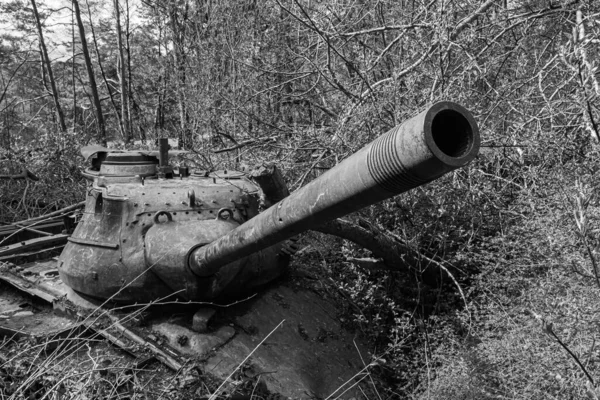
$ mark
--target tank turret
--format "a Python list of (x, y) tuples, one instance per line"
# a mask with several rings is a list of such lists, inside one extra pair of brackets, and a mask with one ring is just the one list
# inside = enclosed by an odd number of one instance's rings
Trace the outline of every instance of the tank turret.
[(121, 152), (91, 147), (82, 151), (93, 165), (84, 172), (90, 181), (84, 214), (59, 259), (59, 272), (62, 280), (77, 292), (98, 299), (110, 299), (123, 303), (146, 302), (172, 295), (188, 300), (210, 300), (220, 296), (241, 294), (277, 278), (289, 264), (289, 255), (282, 250), (285, 241), (313, 227), (429, 182), (470, 162), (478, 154), (480, 139), (476, 123), (469, 112), (455, 103), (441, 102), (429, 107), (423, 112), (379, 137), (329, 171), (259, 214), (260, 187), (240, 171), (196, 171), (190, 174), (186, 168), (173, 168), (167, 165), (167, 146), (163, 143), (159, 152)]

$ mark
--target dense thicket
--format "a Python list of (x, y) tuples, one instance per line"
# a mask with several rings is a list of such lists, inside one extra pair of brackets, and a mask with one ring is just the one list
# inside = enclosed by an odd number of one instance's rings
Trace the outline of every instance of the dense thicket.
[[(600, 288), (597, 277), (595, 216), (598, 158), (600, 3), (590, 0), (440, 0), (348, 1), (272, 0), (266, 1), (152, 0), (79, 3), (82, 22), (78, 25), (69, 0), (58, 4), (36, 0), (43, 32), (38, 34), (31, 1), (13, 0), (0, 4), (2, 19), (16, 28), (2, 31), (0, 53), (0, 168), (11, 169), (22, 163), (42, 177), (41, 183), (0, 182), (0, 222), (74, 201), (82, 195), (77, 146), (118, 140), (131, 147), (133, 141), (172, 137), (196, 155), (186, 162), (203, 168), (234, 167), (268, 160), (280, 164), (293, 191), (383, 132), (418, 112), (426, 104), (441, 100), (454, 100), (472, 111), (480, 126), (483, 142), (482, 155), (469, 167), (424, 188), (364, 211), (371, 222), (420, 253), (444, 262), (456, 280), (443, 279), (437, 286), (420, 282), (419, 275), (366, 271), (349, 264), (332, 264), (325, 273), (340, 282), (358, 326), (377, 343), (373, 355), (387, 361), (373, 367), (384, 387), (379, 395), (437, 398), (578, 398), (593, 395), (599, 359), (595, 344), (597, 317), (593, 310)], [(86, 64), (81, 44), (87, 42), (91, 59)], [(343, 251), (354, 256), (362, 251), (349, 246)], [(49, 63), (43, 55), (41, 40), (49, 50)], [(116, 23), (115, 6), (120, 6), (120, 28)], [(99, 103), (95, 102), (91, 87), (99, 91)]]

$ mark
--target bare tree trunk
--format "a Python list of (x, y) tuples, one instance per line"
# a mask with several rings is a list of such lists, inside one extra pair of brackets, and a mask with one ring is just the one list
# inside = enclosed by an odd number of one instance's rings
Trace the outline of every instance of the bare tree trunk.
[(115, 17), (116, 21), (117, 40), (119, 59), (119, 67), (118, 69), (120, 77), (121, 103), (121, 118), (123, 126), (125, 143), (127, 144), (131, 142), (132, 138), (129, 120), (129, 109), (128, 102), (129, 104), (128, 89), (126, 79), (126, 65), (124, 57), (121, 23), (120, 20), (120, 9), (118, 0), (114, 0)]
[(185, 56), (184, 42), (185, 38), (185, 25), (187, 18), (189, 4), (186, 0), (181, 17), (176, 5), (172, 4), (170, 7), (170, 22), (172, 31), (173, 43), (173, 52), (175, 75), (176, 96), (179, 108), (180, 129), (179, 140), (182, 146), (187, 146), (187, 113), (184, 89), (185, 91), (186, 76), (185, 65), (186, 61)]
[(3, 149), (10, 150), (11, 146), (10, 124), (9, 117), (9, 110), (6, 110), (5, 114), (4, 115), (4, 125), (1, 130), (3, 132), (2, 135), (2, 142), (0, 146), (5, 148)]
[[(155, 132), (157, 133), (157, 138), (159, 138), (162, 131), (164, 127), (164, 112), (163, 103), (165, 95), (167, 89), (166, 84), (168, 78), (161, 73), (158, 77), (157, 88), (156, 103), (154, 123)], [(162, 36), (162, 30), (159, 30), (159, 34), (157, 50), (158, 60), (162, 57), (161, 49), (160, 45)], [(166, 76), (166, 70), (165, 73)]]
[[(4, 120), (2, 124), (0, 124), (0, 147), (4, 147), (5, 150), (10, 150), (10, 121), (9, 119), (10, 115), (10, 111), (7, 107), (4, 111)], [(2, 103), (2, 99), (0, 97), (0, 103)]]
[(434, 283), (441, 277), (446, 276), (446, 271), (439, 262), (413, 249), (407, 245), (396, 240), (387, 233), (379, 230), (369, 223), (365, 228), (345, 220), (339, 218), (313, 228), (313, 230), (319, 232), (337, 236), (351, 241), (371, 251), (375, 257), (382, 259), (384, 266), (379, 267), (393, 271), (407, 271), (412, 269), (420, 274), (426, 283)]
[(72, 91), (73, 101), (72, 105), (73, 113), (72, 127), (74, 132), (77, 124), (77, 100), (75, 72), (76, 68), (75, 57), (76, 59), (75, 46), (75, 29), (74, 12), (72, 8), (71, 32), (72, 38), (72, 61), (71, 59), (72, 65)]
[(154, 118), (154, 127), (157, 132), (162, 130), (164, 127), (163, 99), (164, 95), (163, 94), (165, 90), (162, 83), (163, 79), (162, 75), (159, 75), (158, 80), (158, 86), (156, 98), (156, 104)]
[(85, 32), (81, 16), (78, 0), (72, 0), (79, 30), (81, 44), (89, 80), (90, 87), (96, 113), (96, 117), (99, 134), (99, 140), (102, 145), (106, 146), (106, 133), (105, 124), (95, 78), (85, 36)]
[(143, 130), (139, 123), (140, 117), (139, 107), (135, 107), (135, 101), (133, 95), (132, 80), (130, 44), (130, 15), (129, 0), (125, 0), (126, 11), (125, 26), (125, 32), (126, 44), (125, 42), (127, 72), (128, 102), (128, 110), (129, 124), (132, 136), (134, 135), (134, 126), (133, 122), (135, 116), (135, 121), (139, 121), (137, 125), (140, 132), (140, 139), (145, 140), (146, 138)]
[[(25, 64), (29, 62), (28, 57), (25, 57), (18, 65), (11, 74), (7, 81), (5, 81), (4, 77), (0, 71), (0, 78), (4, 87), (0, 95), (0, 105), (4, 100), (8, 92), (10, 86), (17, 73), (21, 67)], [(7, 106), (1, 111), (6, 111), (6, 116), (8, 116), (10, 112), (9, 109), (10, 105), (7, 100)], [(7, 124), (8, 127), (8, 121)]]
[(127, 142), (126, 137), (126, 131), (123, 124), (121, 116), (118, 111), (117, 105), (116, 104), (109, 84), (102, 64), (100, 60), (100, 54), (98, 46), (94, 28), (91, 22), (92, 20), (92, 16), (89, 8), (89, 4), (87, 0), (86, 0), (86, 4), (88, 9), (88, 13), (89, 17), (93, 43), (95, 52), (98, 59), (98, 65), (111, 102), (111, 104), (119, 122), (119, 127), (124, 140)]
[(44, 39), (40, 19), (35, 0), (30, 0), (32, 7), (36, 23), (38, 37), (39, 39), (42, 56), (50, 83), (56, 111), (57, 117), (61, 131), (66, 132), (67, 128), (64, 119), (64, 115), (60, 104), (58, 90), (54, 78), (50, 61)]

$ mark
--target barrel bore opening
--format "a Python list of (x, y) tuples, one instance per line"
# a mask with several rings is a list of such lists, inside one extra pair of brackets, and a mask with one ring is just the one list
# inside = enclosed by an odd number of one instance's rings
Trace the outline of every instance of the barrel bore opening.
[(440, 151), (450, 157), (459, 158), (467, 154), (473, 141), (473, 131), (470, 123), (462, 114), (454, 110), (442, 110), (433, 117), (431, 129), (433, 141)]

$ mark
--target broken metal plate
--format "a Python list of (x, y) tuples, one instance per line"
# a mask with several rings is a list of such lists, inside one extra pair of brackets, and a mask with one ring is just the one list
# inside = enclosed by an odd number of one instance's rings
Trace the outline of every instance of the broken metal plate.
[(66, 244), (69, 235), (65, 234), (56, 234), (56, 235), (41, 237), (27, 240), (17, 243), (0, 247), (0, 261), (7, 260), (16, 256), (22, 255), (22, 253), (35, 251), (53, 246), (58, 246)]
[[(270, 392), (296, 399), (326, 398), (340, 388), (345, 389), (355, 384), (365, 366), (362, 359), (366, 353), (360, 344), (356, 344), (353, 336), (344, 329), (337, 317), (338, 311), (332, 303), (313, 291), (291, 282), (282, 282), (250, 300), (228, 307), (221, 308), (205, 334), (192, 331), (192, 315), (179, 308), (180, 317), (155, 319), (148, 326), (139, 326), (125, 315), (126, 323), (111, 314), (104, 323), (89, 318), (81, 324), (81, 329), (89, 329), (88, 338), (99, 335), (141, 362), (148, 362), (147, 352), (171, 367), (183, 365), (182, 356), (194, 359), (204, 372), (222, 380), (226, 379), (252, 353), (243, 367), (245, 372), (264, 383)], [(56, 261), (29, 263), (21, 267), (0, 268), (0, 280), (34, 297), (47, 301), (55, 307), (71, 303), (66, 301), (70, 289), (54, 274)], [(26, 332), (47, 331), (49, 326), (55, 326), (54, 334), (69, 337), (78, 325), (71, 319), (54, 315), (49, 311), (12, 319), (8, 325), (0, 317), (0, 326), (4, 326), (4, 335), (22, 335)], [(15, 311), (19, 306), (19, 301), (6, 302), (0, 306)], [(264, 343), (260, 344), (273, 328), (285, 321)], [(90, 303), (89, 309), (97, 307)], [(346, 395), (354, 393), (351, 388)]]

